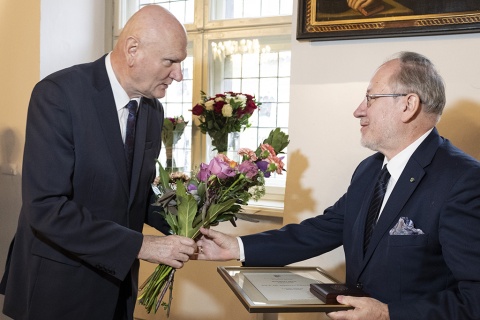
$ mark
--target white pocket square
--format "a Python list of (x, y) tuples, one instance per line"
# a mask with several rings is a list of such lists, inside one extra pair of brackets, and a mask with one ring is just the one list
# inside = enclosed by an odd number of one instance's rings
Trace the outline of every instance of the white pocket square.
[(389, 232), (390, 235), (420, 235), (425, 233), (420, 229), (418, 229), (414, 228), (414, 224), (412, 220), (411, 220), (407, 217), (401, 217), (397, 223)]

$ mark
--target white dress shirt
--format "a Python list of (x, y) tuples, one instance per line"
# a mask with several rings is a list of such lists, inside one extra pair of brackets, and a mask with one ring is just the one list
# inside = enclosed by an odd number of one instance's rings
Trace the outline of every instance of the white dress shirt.
[[(126, 106), (131, 99), (120, 84), (116, 77), (112, 67), (110, 58), (111, 52), (106, 56), (105, 63), (107, 72), (113, 93), (118, 115), (122, 138), (122, 141), (125, 142), (126, 130), (126, 124), (128, 116), (128, 110)], [(136, 98), (133, 100), (137, 100), (138, 106), (140, 103), (140, 98)]]

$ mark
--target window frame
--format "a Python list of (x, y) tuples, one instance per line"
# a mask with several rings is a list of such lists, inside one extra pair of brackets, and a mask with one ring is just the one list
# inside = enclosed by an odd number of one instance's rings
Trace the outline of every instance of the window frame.
[[(253, 30), (258, 37), (292, 36), (292, 15), (269, 17), (214, 20), (210, 20), (211, 0), (194, 0), (194, 22), (189, 24), (184, 24), (187, 34), (188, 41), (192, 43), (194, 62), (193, 69), (192, 104), (200, 100), (200, 91), (209, 92), (210, 88), (209, 69), (212, 64), (213, 57), (210, 53), (210, 41), (223, 41), (232, 38), (250, 38)], [(249, 213), (256, 213), (260, 212), (265, 215), (282, 216), (283, 210), (285, 187), (273, 186), (266, 186), (267, 193), (262, 199), (247, 206), (245, 211)], [(112, 49), (124, 25), (130, 16), (138, 10), (139, 0), (114, 0)], [(192, 136), (191, 161), (192, 167), (198, 166), (207, 158), (207, 138), (198, 128), (199, 122), (198, 118), (192, 117)]]

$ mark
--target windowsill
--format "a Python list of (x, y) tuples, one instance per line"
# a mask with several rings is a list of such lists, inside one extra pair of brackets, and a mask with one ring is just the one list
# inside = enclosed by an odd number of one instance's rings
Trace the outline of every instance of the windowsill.
[(243, 206), (242, 211), (244, 214), (258, 215), (283, 218), (284, 209), (284, 205), (283, 201), (267, 200), (261, 200), (257, 201), (251, 201), (248, 206)]

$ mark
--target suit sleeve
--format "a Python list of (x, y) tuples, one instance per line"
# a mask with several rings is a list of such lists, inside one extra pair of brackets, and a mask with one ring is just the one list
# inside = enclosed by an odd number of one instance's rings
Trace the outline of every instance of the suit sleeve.
[(344, 219), (344, 207), (346, 194), (335, 204), (335, 205), (325, 210), (324, 214), (304, 220), (299, 224), (290, 224), (285, 226), (278, 230), (273, 230), (251, 235), (241, 237), (244, 245), (245, 253), (245, 261), (244, 265), (252, 267), (259, 266), (282, 266), (314, 257), (334, 249), (342, 245), (343, 241)]

